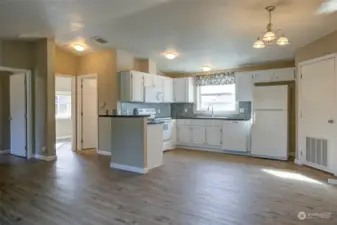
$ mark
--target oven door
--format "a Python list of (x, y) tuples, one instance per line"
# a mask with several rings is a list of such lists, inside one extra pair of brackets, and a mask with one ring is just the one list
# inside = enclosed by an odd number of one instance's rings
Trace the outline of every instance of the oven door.
[(171, 139), (172, 137), (172, 125), (171, 121), (165, 121), (163, 125), (163, 141), (166, 141)]

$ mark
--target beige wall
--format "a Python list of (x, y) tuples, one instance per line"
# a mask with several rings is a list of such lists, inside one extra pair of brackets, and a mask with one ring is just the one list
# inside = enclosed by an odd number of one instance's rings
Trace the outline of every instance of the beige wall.
[(119, 96), (119, 88), (116, 70), (116, 50), (107, 50), (95, 53), (94, 53), (80, 57), (78, 75), (93, 74), (98, 74), (98, 94), (99, 104), (105, 103), (105, 108), (100, 108), (98, 113), (104, 114), (105, 110), (109, 110), (109, 113), (112, 113), (112, 110), (116, 109)]
[(55, 84), (54, 75), (55, 71), (54, 64), (54, 51), (55, 45), (53, 39), (41, 39), (36, 41), (12, 41), (2, 40), (2, 52), (0, 53), (2, 56), (2, 66), (23, 69), (27, 69), (32, 71), (33, 89), (33, 118), (35, 146), (34, 147), (35, 153), (45, 155), (51, 156), (55, 155), (55, 111), (54, 82)]
[(297, 63), (314, 58), (337, 52), (337, 30), (327, 35), (322, 38), (315, 41), (295, 51), (295, 59), (296, 63)]
[(10, 97), (9, 82), (9, 78), (10, 72), (1, 72), (0, 70), (0, 150), (9, 150), (10, 148), (10, 120), (8, 119), (10, 116)]
[(76, 76), (78, 71), (79, 61), (80, 57), (57, 46), (56, 45), (55, 52), (55, 72), (59, 74), (66, 75), (71, 75)]

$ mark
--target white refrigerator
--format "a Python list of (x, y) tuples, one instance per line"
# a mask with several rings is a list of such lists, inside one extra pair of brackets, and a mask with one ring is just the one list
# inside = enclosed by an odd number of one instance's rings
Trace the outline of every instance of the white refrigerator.
[(279, 85), (275, 86), (255, 86), (253, 92), (253, 122), (251, 139), (251, 155), (258, 157), (284, 160), (288, 160), (288, 89), (288, 85)]

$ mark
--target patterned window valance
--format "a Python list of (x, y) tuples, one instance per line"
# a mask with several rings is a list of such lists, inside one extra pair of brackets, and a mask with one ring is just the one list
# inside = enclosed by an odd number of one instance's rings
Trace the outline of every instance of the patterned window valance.
[(211, 85), (218, 85), (231, 84), (235, 84), (236, 79), (235, 76), (235, 72), (223, 72), (219, 73), (215, 73), (210, 75), (200, 75), (196, 76), (196, 85), (200, 86)]

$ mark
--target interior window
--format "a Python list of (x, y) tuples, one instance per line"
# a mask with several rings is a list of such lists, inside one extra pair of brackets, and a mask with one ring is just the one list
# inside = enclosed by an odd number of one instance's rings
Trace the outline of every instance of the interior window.
[(212, 113), (220, 115), (228, 114), (237, 113), (237, 106), (235, 96), (235, 84), (226, 84), (222, 85), (215, 85), (197, 86), (197, 102), (196, 106), (197, 113), (206, 114), (210, 114)]
[(56, 104), (55, 111), (56, 118), (60, 119), (66, 119), (71, 118), (71, 93), (65, 92), (58, 92), (56, 93), (55, 104)]

